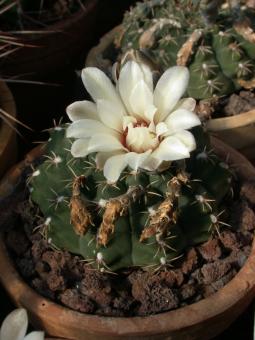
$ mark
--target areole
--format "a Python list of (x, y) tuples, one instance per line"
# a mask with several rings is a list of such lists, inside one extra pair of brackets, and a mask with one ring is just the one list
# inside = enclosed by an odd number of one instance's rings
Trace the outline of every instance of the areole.
[[(44, 329), (48, 335), (69, 339), (86, 340), (103, 339), (107, 340), (116, 339), (166, 339), (171, 340), (200, 339), (210, 339), (223, 331), (245, 309), (255, 296), (255, 243), (247, 262), (233, 280), (212, 296), (193, 304), (172, 311), (146, 317), (117, 318), (83, 314), (71, 310), (46, 299), (38, 294), (24, 282), (16, 270), (8, 254), (2, 237), (0, 244), (0, 272), (5, 274), (1, 276), (1, 282), (17, 305), (24, 307), (28, 310), (33, 325), (38, 329)], [(218, 155), (224, 159), (228, 156), (230, 164), (235, 164), (240, 180), (254, 180), (255, 169), (244, 157), (227, 145), (213, 138), (213, 145)], [(36, 148), (27, 156), (25, 160), (12, 169), (3, 180), (0, 185), (0, 200), (10, 195), (17, 184), (21, 174), (30, 163), (42, 154), (42, 148)]]

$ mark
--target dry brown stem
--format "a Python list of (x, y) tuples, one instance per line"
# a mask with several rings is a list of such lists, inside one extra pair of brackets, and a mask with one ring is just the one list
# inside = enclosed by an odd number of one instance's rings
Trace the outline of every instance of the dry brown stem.
[(255, 33), (251, 27), (251, 23), (250, 23), (249, 19), (247, 19), (242, 21), (241, 21), (234, 24), (234, 28), (238, 34), (240, 34), (243, 38), (249, 42), (254, 44), (255, 42)]
[(127, 206), (122, 205), (122, 203), (116, 199), (117, 200), (112, 200), (107, 203), (105, 212), (103, 216), (103, 220), (100, 226), (100, 227), (97, 240), (98, 240), (98, 244), (101, 245), (106, 246), (109, 241), (110, 235), (114, 233), (115, 227), (115, 223), (117, 219), (125, 214), (127, 210)]
[(87, 203), (80, 190), (81, 187), (83, 187), (86, 179), (85, 176), (79, 176), (81, 177), (76, 177), (73, 182), (73, 193), (70, 202), (71, 222), (74, 227), (74, 229), (75, 233), (81, 236), (85, 235), (87, 233), (89, 226), (93, 225), (92, 218), (90, 213), (87, 208)]
[(208, 120), (211, 119), (212, 116), (215, 110), (215, 106), (217, 105), (219, 99), (217, 98), (211, 98), (213, 99), (200, 100), (197, 105), (196, 108), (196, 113), (203, 122)]
[(190, 58), (193, 53), (193, 49), (195, 45), (200, 39), (202, 36), (202, 31), (200, 30), (195, 30), (190, 36), (186, 42), (183, 45), (179, 51), (177, 55), (177, 65), (182, 66), (186, 66)]
[(103, 220), (100, 226), (97, 239), (99, 245), (106, 246), (109, 241), (110, 237), (113, 233), (115, 229), (115, 224), (118, 218), (126, 214), (129, 206), (132, 201), (135, 201), (143, 194), (144, 190), (142, 187), (138, 186), (136, 187), (130, 187), (128, 191), (123, 195), (117, 197), (110, 200), (106, 203), (105, 210), (103, 217)]
[(255, 78), (251, 78), (253, 79), (247, 80), (239, 79), (238, 82), (243, 88), (249, 90), (255, 88)]
[(169, 224), (172, 220), (173, 210), (173, 203), (170, 198), (167, 198), (161, 203), (155, 213), (150, 219), (149, 226), (144, 229), (142, 233), (140, 238), (140, 242), (142, 242), (147, 239), (159, 233), (160, 233), (164, 232)]
[(168, 183), (168, 190), (166, 199), (160, 204), (155, 213), (151, 215), (149, 222), (149, 226), (144, 229), (142, 233), (140, 239), (140, 243), (147, 239), (153, 236), (162, 235), (166, 234), (169, 226), (176, 223), (176, 216), (175, 207), (178, 196), (179, 196), (182, 184), (187, 184), (189, 179), (187, 175), (183, 172), (179, 172), (179, 174), (171, 179)]
[(139, 48), (143, 49), (147, 49), (152, 47), (154, 45), (155, 41), (155, 34), (158, 30), (163, 28), (164, 26), (169, 25), (171, 26), (180, 28), (181, 27), (180, 23), (172, 19), (168, 18), (158, 18), (160, 19), (155, 19), (156, 21), (153, 25), (142, 34), (139, 40)]

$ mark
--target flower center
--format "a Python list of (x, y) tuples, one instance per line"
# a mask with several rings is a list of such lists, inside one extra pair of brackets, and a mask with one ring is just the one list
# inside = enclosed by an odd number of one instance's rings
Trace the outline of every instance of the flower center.
[(155, 132), (146, 122), (142, 121), (142, 122), (133, 123), (129, 123), (124, 133), (124, 143), (125, 145), (130, 151), (138, 153), (142, 153), (147, 151), (148, 150), (153, 150), (158, 146), (159, 142), (159, 140)]

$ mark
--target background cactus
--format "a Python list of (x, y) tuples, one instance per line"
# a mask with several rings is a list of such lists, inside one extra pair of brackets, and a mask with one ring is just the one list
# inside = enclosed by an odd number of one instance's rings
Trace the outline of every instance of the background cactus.
[(238, 1), (230, 1), (232, 8), (222, 1), (216, 0), (211, 1), (205, 0), (196, 1), (186, 0), (177, 1), (171, 0), (148, 0), (139, 3), (126, 14), (122, 25), (123, 29), (117, 40), (117, 44), (121, 49), (123, 53), (132, 48), (150, 49), (157, 63), (165, 68), (174, 65), (184, 65), (189, 67), (191, 77), (188, 90), (189, 96), (198, 99), (206, 99), (215, 95), (220, 96), (229, 94), (242, 87), (253, 88), (255, 84), (255, 70), (254, 66), (255, 56), (255, 34), (253, 28), (255, 20), (255, 10), (241, 5)]
[(232, 174), (220, 160), (213, 153), (210, 147), (206, 136), (200, 127), (194, 128), (192, 132), (196, 136), (197, 148), (189, 160), (174, 162), (171, 167), (160, 173), (139, 172), (135, 174), (130, 173), (129, 168), (125, 169), (117, 183), (113, 185), (107, 184), (102, 172), (96, 169), (93, 154), (81, 159), (73, 158), (69, 150), (71, 146), (71, 140), (65, 137), (65, 127), (57, 127), (52, 130), (47, 147), (44, 161), (32, 173), (28, 180), (31, 190), (31, 199), (38, 204), (45, 218), (44, 225), (40, 226), (41, 230), (53, 248), (65, 249), (73, 253), (82, 255), (86, 260), (100, 270), (113, 271), (128, 267), (139, 266), (150, 268), (160, 268), (168, 265), (188, 247), (206, 241), (210, 236), (212, 232), (217, 232), (223, 223), (219, 220), (219, 216), (224, 209), (223, 205), (223, 199), (230, 190)]

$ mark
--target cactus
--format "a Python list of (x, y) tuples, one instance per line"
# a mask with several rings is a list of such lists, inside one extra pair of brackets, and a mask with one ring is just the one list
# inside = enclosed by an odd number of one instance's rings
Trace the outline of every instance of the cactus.
[(252, 26), (255, 19), (255, 13), (254, 9), (243, 6), (237, 1), (230, 1), (226, 4), (219, 0), (210, 1), (206, 0), (195, 1), (187, 0), (176, 1), (172, 0), (149, 0), (142, 2), (138, 2), (135, 7), (125, 14), (122, 31), (116, 39), (116, 43), (123, 53), (130, 49), (150, 49), (155, 61), (165, 69), (173, 65), (183, 65), (189, 68), (191, 77), (190, 84), (187, 91), (189, 96), (198, 99), (206, 99), (216, 96), (227, 95), (243, 87), (249, 89), (255, 87), (255, 33)]
[(213, 232), (218, 232), (224, 224), (219, 216), (223, 210), (223, 199), (230, 190), (232, 174), (214, 154), (210, 148), (207, 137), (201, 127), (194, 128), (193, 132), (198, 142), (197, 148), (189, 160), (176, 162), (174, 166), (160, 173), (139, 171), (135, 174), (127, 168), (123, 172), (121, 178), (114, 184), (107, 184), (102, 171), (96, 168), (94, 153), (84, 158), (73, 158), (69, 151), (72, 141), (65, 136), (65, 126), (53, 128), (46, 147), (44, 160), (38, 167), (34, 169), (28, 181), (30, 188), (32, 200), (38, 204), (44, 216), (45, 221), (41, 228), (43, 234), (54, 249), (64, 249), (81, 256), (92, 265), (102, 271), (112, 272), (124, 268), (138, 266), (145, 268), (160, 268), (171, 265), (175, 259), (179, 257), (187, 247), (206, 241)]
[(67, 113), (72, 121), (71, 125), (55, 126), (51, 131), (50, 138), (46, 146), (44, 160), (31, 174), (28, 180), (31, 191), (31, 199), (39, 206), (45, 221), (40, 227), (43, 235), (54, 249), (65, 249), (72, 253), (81, 255), (89, 264), (102, 271), (114, 272), (124, 268), (137, 267), (157, 269), (173, 265), (188, 247), (207, 241), (210, 236), (226, 224), (221, 216), (224, 210), (224, 199), (231, 190), (232, 175), (225, 163), (219, 160), (211, 148), (208, 136), (203, 130), (201, 123), (194, 112), (195, 102), (192, 98), (181, 98), (187, 87), (189, 74), (185, 67), (173, 67), (166, 71), (153, 89), (153, 72), (148, 65), (141, 61), (137, 52), (132, 54), (115, 67), (116, 88), (101, 70), (94, 68), (87, 68), (82, 71), (82, 78), (85, 86), (95, 102), (81, 101), (71, 104), (67, 109)]

